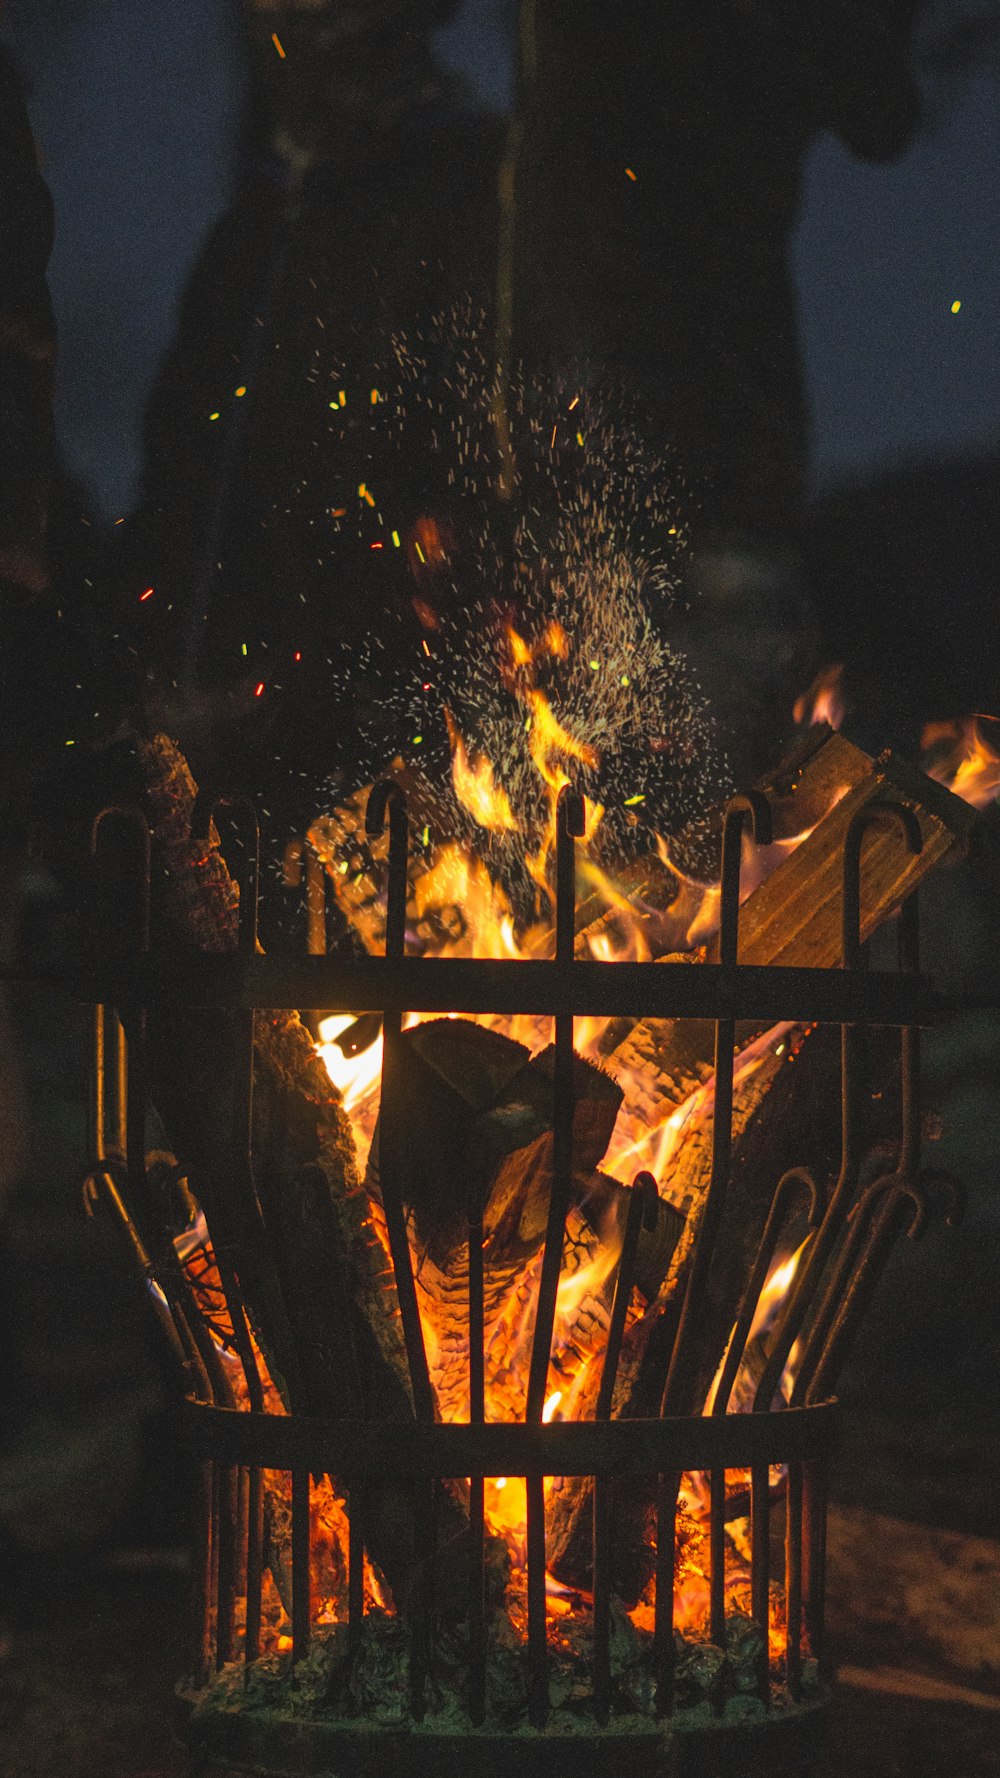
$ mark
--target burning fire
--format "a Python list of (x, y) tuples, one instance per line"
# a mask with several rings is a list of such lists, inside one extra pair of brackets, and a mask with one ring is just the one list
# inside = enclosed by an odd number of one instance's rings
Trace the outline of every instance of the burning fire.
[(926, 725), (922, 735), (925, 771), (976, 808), (984, 808), (1000, 796), (1000, 755), (987, 739), (983, 727), (986, 723), (997, 729), (998, 718), (976, 715), (949, 722), (933, 722)]
[[(511, 958), (551, 954), (554, 941), (550, 879), (558, 797), (573, 765), (589, 770), (600, 764), (598, 750), (561, 722), (541, 681), (547, 662), (564, 659), (570, 644), (561, 625), (552, 622), (535, 641), (509, 629), (503, 681), (524, 710), (529, 754), (537, 779), (543, 829), (528, 834), (492, 761), (469, 745), (449, 713), (453, 793), (478, 830), (494, 839), (521, 838), (531, 876), (542, 891), (533, 925), (519, 923), (503, 888), (471, 846), (455, 841), (425, 847), (408, 906), (413, 945), (430, 955)], [(618, 1241), (600, 1240), (577, 1209), (567, 1219), (543, 1420), (591, 1413), (607, 1336), (610, 1298), (619, 1258)], [(603, 1163), (614, 1177), (628, 1182), (640, 1167), (652, 1172), (661, 1196), (670, 1200), (685, 1142), (696, 1140), (713, 1115), (714, 1081), (704, 1079), (680, 1104), (664, 1099), (653, 1115), (641, 1060), (615, 1058), (625, 1099)], [(486, 1418), (515, 1420), (523, 1415), (541, 1254), (513, 1271), (500, 1299), (485, 1307)], [(322, 1021), (318, 1049), (353, 1125), (362, 1166), (376, 1126), (382, 1059), (382, 1036), (357, 1051), (344, 1039), (354, 1021), (345, 1013)], [(615, 917), (579, 935), (582, 952), (607, 963), (651, 956), (640, 908), (620, 892), (587, 849), (600, 827), (604, 810), (591, 802), (579, 873)], [(1000, 760), (973, 722), (936, 726), (925, 734), (933, 774), (971, 801), (986, 802), (1000, 791)], [(698, 1629), (708, 1613), (707, 1490), (704, 1478), (691, 1474), (682, 1485), (674, 1622)], [(468, 1414), (468, 1352), (439, 1321), (440, 1308), (421, 1277), (421, 1255), (415, 1254), (415, 1273), (432, 1381), (443, 1417), (463, 1419)], [(719, 885), (695, 883), (675, 868), (664, 840), (656, 841), (658, 856), (677, 881), (672, 913), (680, 943), (691, 949), (713, 936), (719, 917)], [(806, 1244), (774, 1263), (760, 1299), (727, 1411), (746, 1411), (753, 1396), (749, 1351), (766, 1342)], [(507, 1541), (516, 1576), (524, 1577), (526, 1529), (525, 1483), (520, 1477), (498, 1476), (485, 1481), (485, 1512), (489, 1530)], [(736, 1058), (736, 1091), (762, 1068), (774, 1068), (795, 1037), (795, 1028), (784, 1024), (760, 1035)], [(839, 724), (843, 708), (839, 690), (842, 668), (828, 668), (796, 706), (796, 720)], [(812, 829), (764, 849), (745, 838), (741, 894), (744, 899)], [(482, 1022), (538, 1051), (549, 1041), (547, 1020), (483, 1015)], [(749, 1574), (737, 1517), (727, 1540), (727, 1593), (738, 1611)], [(573, 1045), (581, 1056), (606, 1066), (601, 1046), (607, 1020), (577, 1019)], [(332, 1492), (316, 1505), (334, 1545), (337, 1503)], [(554, 1617), (569, 1610), (565, 1589), (551, 1579), (548, 1604)], [(648, 1310), (638, 1291), (629, 1306), (627, 1330)], [(781, 1632), (783, 1604), (777, 1594), (772, 1602), (772, 1638)], [(632, 1613), (637, 1626), (651, 1617), (648, 1596)], [(781, 1386), (786, 1395), (794, 1378), (794, 1351)], [(733, 1472), (727, 1485), (737, 1494), (748, 1479)], [(378, 1599), (378, 1577), (370, 1573), (365, 1586)], [(686, 1250), (683, 1239), (673, 1267), (681, 1266)]]
[[(534, 925), (518, 925), (503, 889), (471, 847), (452, 840), (425, 853), (411, 886), (410, 919), (424, 954), (503, 958), (551, 954), (554, 940), (547, 868), (554, 847), (557, 798), (572, 764), (595, 766), (599, 755), (563, 725), (537, 679), (544, 662), (561, 658), (568, 644), (562, 627), (555, 623), (534, 643), (510, 629), (504, 673), (527, 715), (530, 751), (545, 812), (544, 833), (529, 852), (529, 870), (546, 892)], [(610, 1301), (619, 1257), (619, 1238), (600, 1241), (578, 1210), (570, 1210), (558, 1293), (544, 1419), (571, 1419), (591, 1410), (607, 1337)], [(713, 1115), (713, 1081), (704, 1081), (680, 1104), (665, 1100), (656, 1116), (636, 1118), (628, 1108), (644, 1102), (642, 1066), (619, 1063), (616, 1068), (625, 1098), (603, 1165), (618, 1179), (629, 1181), (641, 1167), (652, 1172), (662, 1196), (671, 1198), (673, 1168), (685, 1142)], [(511, 1276), (505, 1299), (487, 1306), (485, 1337), (487, 1419), (517, 1419), (523, 1415), (541, 1253)], [(381, 1037), (358, 1055), (339, 1043), (353, 1022), (341, 1014), (321, 1024), (319, 1052), (351, 1118), (362, 1165), (377, 1119), (382, 1052)], [(492, 836), (508, 836), (518, 828), (511, 801), (490, 760), (472, 749), (449, 716), (453, 792), (478, 829)], [(581, 875), (614, 913), (615, 923), (582, 934), (584, 953), (607, 963), (650, 957), (641, 914), (587, 852), (587, 840), (581, 846)], [(415, 1271), (432, 1380), (444, 1418), (465, 1418), (468, 1412), (468, 1354), (453, 1330), (438, 1325), (439, 1306), (423, 1285), (421, 1257), (415, 1255)], [(524, 1479), (502, 1475), (485, 1482), (487, 1527), (506, 1540), (517, 1575), (526, 1563), (526, 1508)], [(689, 947), (713, 935), (719, 915), (718, 887), (695, 883), (675, 868), (661, 839), (658, 854), (677, 882), (674, 916), (680, 941)], [(736, 1089), (782, 1054), (790, 1028), (782, 1025), (756, 1039), (736, 1060)], [(805, 836), (797, 835), (763, 851), (746, 841), (746, 894)], [(482, 1016), (482, 1021), (538, 1051), (550, 1040), (546, 1020)], [(704, 1589), (696, 1571), (698, 1482), (690, 1484), (691, 1562), (685, 1584), (693, 1621), (701, 1613)], [(608, 1021), (582, 1018), (575, 1021), (574, 1046), (578, 1054), (605, 1066), (601, 1045)], [(760, 1314), (772, 1313), (794, 1270), (794, 1260), (770, 1279)], [(595, 803), (588, 806), (588, 838), (595, 836), (604, 811)], [(647, 1311), (637, 1291), (627, 1313), (629, 1328)], [(549, 1599), (553, 1611), (565, 1610), (564, 1590), (552, 1580)]]
[(796, 724), (807, 726), (823, 723), (836, 730), (840, 728), (844, 718), (846, 708), (842, 688), (844, 669), (843, 663), (832, 663), (821, 668), (808, 690), (799, 696), (793, 707), (793, 714)]

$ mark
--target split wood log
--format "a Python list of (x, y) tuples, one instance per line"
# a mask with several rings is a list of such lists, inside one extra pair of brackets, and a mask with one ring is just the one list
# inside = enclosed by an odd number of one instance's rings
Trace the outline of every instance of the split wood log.
[[(397, 1072), (402, 1186), (418, 1260), (417, 1279), (422, 1311), (435, 1339), (434, 1383), (447, 1416), (466, 1412), (468, 1372), (468, 1214), (473, 1202), (483, 1219), (484, 1320), (488, 1342), (519, 1280), (543, 1244), (553, 1180), (552, 1090), (553, 1050), (532, 1057), (525, 1046), (466, 1019), (442, 1019), (421, 1023), (403, 1035)], [(621, 1090), (606, 1073), (576, 1056), (574, 1120), (574, 1202), (608, 1256), (606, 1278), (620, 1249), (629, 1198), (628, 1189), (598, 1169), (621, 1105)], [(679, 1219), (665, 1202), (654, 1230), (643, 1232), (636, 1260), (637, 1281), (649, 1296), (656, 1294), (679, 1236)], [(373, 1197), (379, 1199), (377, 1129), (365, 1182)]]
[[(745, 903), (741, 918), (740, 961), (835, 966), (840, 960), (840, 901), (843, 843), (850, 820), (858, 810), (881, 798), (902, 802), (916, 813), (923, 841), (921, 853), (912, 856), (895, 826), (876, 827), (866, 835), (861, 854), (862, 937), (874, 931), (945, 856), (966, 846), (973, 818), (967, 806), (890, 755), (874, 761), (839, 735), (821, 729), (803, 736), (767, 786), (778, 842), (808, 833)], [(767, 1115), (764, 1096), (781, 1065), (763, 1060), (736, 1098), (734, 1113), (734, 1164), (725, 1219), (702, 1308), (696, 1362), (689, 1367), (675, 1404), (677, 1411), (697, 1411), (718, 1367), (781, 1166), (773, 1165), (771, 1125), (782, 1097)], [(652, 1312), (631, 1330), (620, 1366), (615, 1408), (619, 1414), (657, 1411), (649, 1379), (663, 1379), (664, 1358), (706, 1192), (710, 1170), (710, 1123), (694, 1130), (676, 1155), (668, 1191), (679, 1193), (686, 1216), (685, 1234)], [(697, 1022), (645, 1024), (618, 1021), (604, 1034), (603, 1053), (629, 1069), (631, 1091), (637, 1078), (647, 1082), (642, 1113), (649, 1128), (703, 1085), (712, 1068), (713, 1026)], [(549, 1562), (567, 1561), (578, 1527), (590, 1521), (587, 1484), (569, 1484), (567, 1501), (552, 1506)], [(788, 1164), (818, 1163), (813, 1141), (788, 1154)], [(592, 898), (583, 912), (605, 928), (618, 909), (595, 913)], [(803, 1053), (818, 1058), (829, 1050), (825, 1033)], [(831, 1075), (821, 1096), (825, 1105), (838, 1106)], [(662, 879), (653, 890), (651, 873), (645, 891), (664, 900)], [(800, 1060), (795, 1077), (798, 1093), (808, 1069)], [(744, 1043), (755, 1033), (743, 1026), (738, 1039)], [(803, 1135), (815, 1136), (812, 1114)], [(758, 863), (773, 866), (775, 852)], [(701, 955), (717, 956), (717, 944)]]
[[(149, 1014), (150, 1092), (209, 1221), (215, 1248), (231, 1255), (262, 1346), (292, 1408), (338, 1417), (359, 1411), (383, 1422), (412, 1418), (412, 1400), (392, 1275), (357, 1172), (351, 1130), (340, 1100), (296, 1012), (258, 1013), (254, 1026), (254, 1169), (233, 1166), (234, 1014), (158, 1004)], [(196, 788), (181, 753), (165, 736), (139, 743), (148, 817), (153, 834), (163, 926), (175, 943), (218, 952), (236, 944), (238, 895), (213, 832), (204, 846), (189, 837)], [(378, 1484), (364, 1490), (362, 1527), (369, 1552), (403, 1607), (422, 1573), (413, 1495), (400, 1485)], [(467, 1595), (466, 1516), (449, 1493), (439, 1509), (438, 1604), (445, 1610), (463, 1608)]]
[[(866, 937), (897, 908), (935, 865), (967, 844), (974, 816), (967, 806), (904, 764), (887, 757), (874, 763), (839, 736), (832, 735), (796, 766), (784, 800), (783, 822), (792, 834), (809, 826), (805, 811), (841, 792), (833, 808), (748, 899), (741, 912), (740, 961), (835, 966), (840, 960), (840, 906), (843, 849), (847, 828), (857, 810), (882, 797), (897, 800), (914, 810), (921, 827), (923, 850), (914, 857), (896, 828), (873, 828), (863, 842), (861, 862), (861, 936)], [(733, 1160), (723, 1221), (691, 1343), (692, 1360), (679, 1380), (671, 1411), (699, 1412), (721, 1361), (777, 1179), (788, 1165), (810, 1165), (820, 1178), (832, 1172), (837, 1143), (824, 1121), (840, 1113), (831, 1033), (822, 1032), (795, 1057), (790, 1033), (785, 1036), (786, 1065), (765, 1061), (734, 1098)], [(663, 1188), (685, 1217), (685, 1233), (653, 1314), (633, 1329), (622, 1355), (614, 1410), (622, 1416), (656, 1412), (681, 1293), (711, 1173), (711, 1122), (699, 1119), (675, 1158)], [(714, 1031), (707, 1023), (642, 1022), (628, 1030), (608, 1059), (629, 1069), (630, 1083), (644, 1067), (647, 1083), (641, 1114), (653, 1128), (711, 1074)], [(579, 1583), (589, 1561), (590, 1487), (572, 1479), (551, 1494), (549, 1517), (549, 1564), (558, 1576)], [(646, 1503), (636, 1494), (633, 1513), (619, 1512), (617, 1583), (630, 1589), (641, 1575), (645, 1541), (637, 1525)], [(871, 1136), (881, 1146), (889, 1133), (884, 1118)]]

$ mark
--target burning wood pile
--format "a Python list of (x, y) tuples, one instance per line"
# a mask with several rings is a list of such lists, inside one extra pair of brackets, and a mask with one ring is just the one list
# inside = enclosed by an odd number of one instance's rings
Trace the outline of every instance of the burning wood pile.
[[(238, 1711), (240, 1694), (280, 1713), (291, 1706), (386, 1724), (646, 1723), (691, 1708), (745, 1723), (815, 1694), (822, 1612), (822, 1470), (796, 1428), (830, 1396), (863, 1308), (897, 1233), (957, 1204), (943, 1176), (921, 1173), (916, 1028), (932, 1005), (917, 971), (913, 893), (930, 870), (967, 845), (974, 811), (895, 757), (869, 757), (822, 725), (805, 732), (778, 772), (724, 814), (722, 884), (698, 887), (653, 850), (618, 875), (577, 866), (574, 844), (599, 818), (552, 772), (550, 837), (534, 862), (540, 915), (525, 927), (483, 864), (436, 830), (404, 775), (342, 803), (288, 857), (293, 878), (307, 865), (311, 952), (323, 951), (323, 892), (372, 964), (264, 958), (256, 938), (255, 836), (248, 826), (238, 887), (181, 754), (162, 736), (142, 745), (156, 938), (117, 1001), (129, 1043), (129, 1152), (104, 1140), (103, 1054), (94, 1189), (107, 1194), (145, 1269), (189, 1396), (222, 1412), (220, 1449), (194, 1439), (206, 1462), (192, 1666), (199, 1684), (221, 1668), (198, 1710)], [(501, 805), (488, 769), (455, 740), (455, 791), (491, 821)], [(900, 971), (861, 973), (861, 945), (898, 914)], [(149, 1091), (177, 1160), (147, 1164), (137, 1096)], [(540, 1438), (520, 1475), (490, 1466), (513, 1428)], [(784, 1585), (769, 1554), (771, 1507), (782, 1499), (788, 1532)], [(869, 1057), (864, 1027), (900, 1027), (887, 1056)], [(340, 1005), (314, 1039), (295, 1006)], [(467, 1440), (435, 1470), (429, 1454), (444, 1429)], [(247, 1443), (265, 1418), (270, 1445)]]

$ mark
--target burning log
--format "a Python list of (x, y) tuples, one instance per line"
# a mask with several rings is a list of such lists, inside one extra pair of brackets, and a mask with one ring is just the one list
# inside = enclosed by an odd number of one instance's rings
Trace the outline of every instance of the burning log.
[[(862, 842), (860, 868), (861, 934), (865, 937), (897, 909), (933, 866), (966, 842), (972, 817), (968, 808), (888, 755), (875, 761), (837, 735), (819, 729), (804, 736), (766, 788), (774, 816), (774, 846), (759, 851), (752, 864), (761, 880), (742, 911), (740, 961), (834, 967), (840, 960), (842, 861), (847, 830), (856, 813), (884, 799), (899, 802), (914, 813), (924, 843), (915, 854), (893, 826), (871, 827)], [(754, 1043), (735, 1094), (732, 1159), (723, 1224), (697, 1314), (697, 1332), (672, 1383), (671, 1411), (698, 1412), (719, 1366), (779, 1175), (791, 1164), (808, 1164), (828, 1176), (837, 1151), (836, 1111), (819, 1124), (815, 1107), (836, 1108), (836, 1051), (825, 1032), (809, 1038), (797, 1029), (765, 1037), (746, 1026), (737, 1032), (738, 1048)], [(663, 1189), (686, 1221), (685, 1232), (645, 1312), (626, 1333), (613, 1409), (622, 1416), (658, 1413), (669, 1351), (711, 1176), (711, 1086), (714, 1028), (711, 1024), (614, 1022), (599, 1047), (613, 1069), (628, 1070), (630, 1099), (618, 1120), (641, 1137), (677, 1116), (678, 1140)], [(660, 859), (643, 858), (627, 868), (621, 885), (605, 885), (577, 904), (578, 950), (593, 951), (623, 918), (656, 955), (687, 913), (681, 880)], [(548, 1560), (559, 1576), (582, 1586), (589, 1572), (591, 1491), (587, 1481), (572, 1481), (552, 1491), (547, 1538)], [(455, 1210), (443, 1257), (426, 1242), (420, 1284), (448, 1321), (463, 1300), (464, 1276), (451, 1257), (460, 1251)], [(644, 1499), (619, 1511), (618, 1586), (632, 1595), (645, 1577)], [(529, 1152), (513, 1168), (515, 1202), (528, 1218), (547, 1190), (534, 1191)], [(367, 919), (378, 906), (383, 874), (376, 860), (368, 859), (351, 892), (362, 897)], [(434, 881), (416, 861), (408, 913), (419, 922), (433, 901)], [(585, 1374), (575, 1406), (578, 1418), (593, 1412), (600, 1368), (595, 1364)], [(454, 940), (463, 935), (436, 909), (433, 922)], [(339, 903), (353, 921), (346, 889), (333, 874)], [(717, 960), (716, 944), (688, 958)], [(350, 863), (341, 855), (334, 871), (350, 878)], [(337, 811), (346, 837), (354, 816)], [(468, 1165), (450, 1171), (467, 1181)]]
[[(293, 1011), (258, 1015), (254, 1026), (253, 1167), (235, 1168), (232, 1151), (233, 1052), (231, 1015), (220, 1011), (160, 1006), (149, 1017), (150, 1091), (209, 1220), (216, 1248), (230, 1251), (256, 1333), (287, 1403), (305, 1411), (340, 1417), (358, 1411), (388, 1421), (413, 1418), (410, 1387), (391, 1274), (358, 1174), (350, 1125), (309, 1034)], [(214, 952), (236, 946), (239, 897), (213, 832), (204, 846), (190, 837), (196, 789), (183, 757), (170, 741), (158, 735), (139, 747), (148, 813), (162, 875), (163, 914), (174, 941)], [(366, 1544), (400, 1604), (406, 1604), (420, 1570), (413, 1500), (404, 1488), (387, 1484), (366, 1491), (363, 1525)], [(439, 1537), (455, 1559), (439, 1554), (438, 1602), (455, 1607), (464, 1603), (464, 1514), (450, 1494), (440, 1502)], [(276, 1275), (266, 1274), (256, 1229), (264, 1225)], [(197, 1057), (198, 1067), (178, 1069), (177, 1057)]]
[[(815, 804), (837, 797), (834, 806), (752, 895), (742, 909), (740, 959), (746, 962), (833, 966), (840, 961), (842, 861), (847, 830), (857, 811), (888, 795), (915, 812), (924, 842), (919, 854), (910, 852), (897, 828), (870, 829), (861, 850), (861, 934), (866, 937), (905, 900), (930, 869), (950, 853), (965, 846), (974, 816), (969, 807), (894, 758), (873, 762), (838, 736), (832, 736), (796, 767), (786, 788), (783, 820), (790, 833), (801, 833)], [(827, 1113), (836, 1103), (836, 1051), (826, 1033), (814, 1035), (803, 1049), (799, 1040), (777, 1043), (735, 1098), (732, 1158), (724, 1223), (697, 1311), (697, 1334), (672, 1396), (671, 1412), (692, 1413), (701, 1409), (722, 1358), (778, 1177), (791, 1164), (809, 1164), (820, 1178), (830, 1175), (837, 1149), (837, 1132)], [(685, 1219), (685, 1235), (653, 1312), (633, 1329), (622, 1355), (614, 1409), (621, 1416), (656, 1412), (677, 1316), (672, 1312), (683, 1287), (711, 1174), (710, 1123), (699, 1120), (673, 1159), (667, 1190)], [(670, 1100), (679, 1108), (711, 1074), (713, 1030), (708, 1024), (663, 1022), (633, 1026), (608, 1057), (630, 1068), (645, 1064), (649, 1098), (639, 1112), (646, 1128), (658, 1128)], [(549, 1564), (559, 1577), (581, 1585), (588, 1570), (592, 1488), (587, 1482), (570, 1481), (552, 1493), (548, 1534)], [(645, 1502), (639, 1498), (617, 1518), (620, 1546), (616, 1574), (627, 1594), (643, 1576)], [(884, 1092), (877, 1146), (889, 1132)], [(797, 1064), (793, 1076), (777, 1058), (783, 1053)], [(585, 1416), (596, 1392), (593, 1385), (579, 1408)]]
[[(440, 1347), (436, 1375), (437, 1393), (448, 1418), (467, 1397), (468, 1284), (468, 1214), (473, 1201), (483, 1221), (484, 1320), (488, 1339), (516, 1284), (544, 1242), (553, 1177), (552, 1092), (553, 1050), (532, 1057), (524, 1045), (470, 1021), (442, 1019), (422, 1023), (403, 1035), (397, 1078), (400, 1129), (405, 1132), (404, 1177), (422, 1308)], [(612, 1265), (620, 1246), (630, 1193), (618, 1181), (598, 1171), (622, 1102), (622, 1089), (601, 1070), (577, 1056), (574, 1118), (575, 1204)], [(647, 1297), (654, 1296), (666, 1273), (679, 1232), (680, 1220), (664, 1201), (656, 1229), (642, 1236), (636, 1272)], [(366, 1187), (379, 1198), (377, 1129), (366, 1176)]]

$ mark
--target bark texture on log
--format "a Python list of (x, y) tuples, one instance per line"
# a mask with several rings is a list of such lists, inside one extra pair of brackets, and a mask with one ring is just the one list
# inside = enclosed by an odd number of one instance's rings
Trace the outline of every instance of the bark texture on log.
[[(214, 1209), (267, 1353), (282, 1345), (268, 1319), (252, 1231), (259, 1201), (276, 1270), (291, 1350), (276, 1353), (282, 1382), (291, 1406), (336, 1417), (358, 1409), (386, 1421), (412, 1418), (412, 1400), (391, 1270), (357, 1172), (350, 1125), (309, 1034), (294, 1012), (260, 1013), (254, 1025), (254, 1170), (234, 1179), (231, 1115), (234, 1095), (234, 1015), (184, 1008), (153, 1008), (149, 1020), (150, 1087), (175, 1149), (212, 1223)], [(213, 833), (204, 847), (189, 838), (195, 787), (183, 757), (165, 736), (139, 744), (165, 919), (175, 942), (223, 951), (236, 943), (238, 894)], [(413, 1498), (403, 1487), (379, 1486), (366, 1491), (362, 1521), (366, 1542), (399, 1602), (406, 1603), (421, 1564)], [(465, 1515), (451, 1495), (442, 1496), (441, 1542), (453, 1544), (465, 1532)], [(442, 1560), (442, 1604), (461, 1600), (465, 1569)]]
[[(423, 1316), (433, 1338), (435, 1386), (447, 1417), (467, 1413), (468, 1356), (468, 1213), (473, 1200), (483, 1218), (484, 1321), (488, 1346), (528, 1274), (544, 1240), (553, 1179), (552, 1092), (553, 1052), (548, 1048), (532, 1058), (525, 1047), (469, 1020), (427, 1020), (403, 1034), (397, 1071), (403, 1153), (403, 1187), (417, 1255), (417, 1282)], [(607, 1256), (601, 1284), (608, 1280), (620, 1249), (629, 1198), (628, 1189), (596, 1169), (612, 1133), (622, 1092), (609, 1075), (577, 1056), (575, 1066), (573, 1203), (592, 1234), (591, 1249)], [(656, 1229), (643, 1234), (637, 1258), (636, 1279), (649, 1295), (659, 1287), (678, 1236), (678, 1220), (665, 1203)], [(379, 1196), (377, 1139), (365, 1178), (369, 1191)], [(532, 1311), (525, 1301), (514, 1317), (522, 1322)]]

